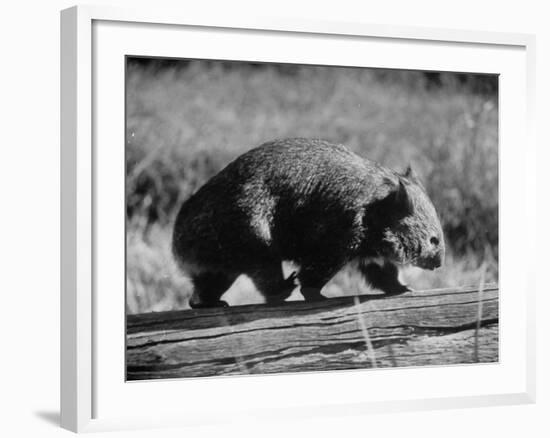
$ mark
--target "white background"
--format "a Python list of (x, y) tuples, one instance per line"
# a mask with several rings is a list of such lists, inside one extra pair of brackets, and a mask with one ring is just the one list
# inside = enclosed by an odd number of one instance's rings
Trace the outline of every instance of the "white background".
[[(0, 249), (2, 279), (0, 289), (4, 298), (0, 319), (2, 338), (0, 358), (0, 429), (3, 436), (53, 436), (70, 434), (57, 428), (59, 394), (59, 130), (59, 10), (73, 3), (59, 0), (41, 2), (33, 0), (3, 6), (1, 32), (0, 100), (2, 111), (2, 124), (0, 169), (0, 228), (3, 232)], [(538, 232), (539, 253), (522, 255), (539, 264), (538, 327), (538, 404), (529, 406), (507, 407), (318, 419), (270, 424), (268, 428), (255, 424), (173, 430), (113, 433), (108, 436), (240, 436), (326, 436), (360, 435), (389, 436), (518, 436), (545, 436), (549, 434), (550, 388), (546, 372), (550, 369), (548, 340), (549, 324), (545, 316), (550, 300), (545, 290), (546, 248), (550, 246), (548, 234), (542, 227), (550, 216), (543, 203), (548, 197), (547, 191), (540, 190), (539, 195), (541, 226)], [(153, 4), (160, 6), (196, 7), (230, 13), (241, 10), (256, 14), (331, 20), (357, 21), (466, 29), (537, 33), (537, 95), (539, 158), (539, 188), (547, 187), (548, 179), (545, 162), (549, 163), (548, 138), (545, 129), (550, 114), (544, 102), (550, 97), (548, 82), (542, 80), (550, 77), (550, 28), (544, 2), (526, 0), (509, 5), (504, 2), (465, 0), (452, 2), (430, 1), (340, 1), (323, 4), (318, 1), (280, 0), (276, 2), (232, 1), (228, 2), (165, 1), (157, 0)], [(135, 1), (95, 3), (136, 5), (148, 3)], [(537, 230), (517, 230), (528, 236)]]

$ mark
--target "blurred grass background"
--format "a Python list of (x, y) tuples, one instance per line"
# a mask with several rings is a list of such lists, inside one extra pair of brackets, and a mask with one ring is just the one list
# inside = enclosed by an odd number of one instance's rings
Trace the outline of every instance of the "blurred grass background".
[[(345, 144), (360, 155), (402, 171), (410, 162), (421, 177), (440, 216), (446, 237), (447, 257), (444, 268), (431, 272), (409, 267), (402, 271), (402, 279), (416, 289), (478, 284), (482, 265), (487, 269), (486, 281), (498, 281), (498, 81), (497, 76), (392, 70), (242, 63), (235, 62), (168, 60), (128, 58), (126, 85), (127, 113), (126, 118), (127, 312), (134, 313), (186, 308), (192, 285), (176, 268), (171, 256), (170, 245), (172, 223), (181, 203), (236, 156), (266, 141), (288, 137), (314, 137)], [(354, 272), (345, 269), (324, 288), (326, 296), (369, 292), (368, 288)], [(249, 279), (241, 276), (224, 298), (231, 304), (262, 302)], [(296, 291), (291, 298), (300, 299)]]

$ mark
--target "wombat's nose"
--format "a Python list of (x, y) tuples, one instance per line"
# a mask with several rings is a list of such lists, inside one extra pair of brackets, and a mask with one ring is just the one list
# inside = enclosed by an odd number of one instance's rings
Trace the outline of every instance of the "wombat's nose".
[(433, 270), (442, 266), (443, 258), (442, 253), (440, 252), (436, 252), (438, 253), (432, 255), (424, 260), (423, 266), (421, 266), (425, 269)]
[(439, 251), (437, 253), (433, 259), (434, 263), (434, 269), (438, 268), (442, 266), (445, 258), (445, 249), (440, 247)]

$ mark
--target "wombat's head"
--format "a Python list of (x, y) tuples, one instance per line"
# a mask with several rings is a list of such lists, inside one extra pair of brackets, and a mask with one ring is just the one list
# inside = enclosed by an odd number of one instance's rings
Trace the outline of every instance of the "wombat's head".
[(379, 206), (382, 210), (375, 214), (382, 215), (382, 219), (379, 223), (380, 241), (380, 255), (394, 262), (401, 264), (411, 264), (424, 269), (434, 269), (439, 267), (443, 264), (445, 253), (445, 242), (440, 222), (437, 213), (424, 188), (410, 167), (403, 175), (398, 175), (398, 184), (392, 183), (393, 188), (388, 196), (381, 201)]

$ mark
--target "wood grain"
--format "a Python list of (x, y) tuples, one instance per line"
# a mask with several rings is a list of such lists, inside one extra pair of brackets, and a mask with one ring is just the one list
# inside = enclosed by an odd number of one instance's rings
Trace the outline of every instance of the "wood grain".
[[(243, 374), (333, 370), (376, 367), (435, 365), (498, 361), (498, 286), (489, 284), (481, 293), (474, 287), (411, 292), (400, 296), (370, 295), (336, 298), (314, 303), (299, 301), (287, 302), (279, 306), (253, 305), (213, 309), (190, 310), (132, 315), (127, 316), (127, 380), (134, 380)], [(477, 330), (478, 308), (482, 305), (482, 317)], [(370, 342), (372, 350), (367, 349)]]

